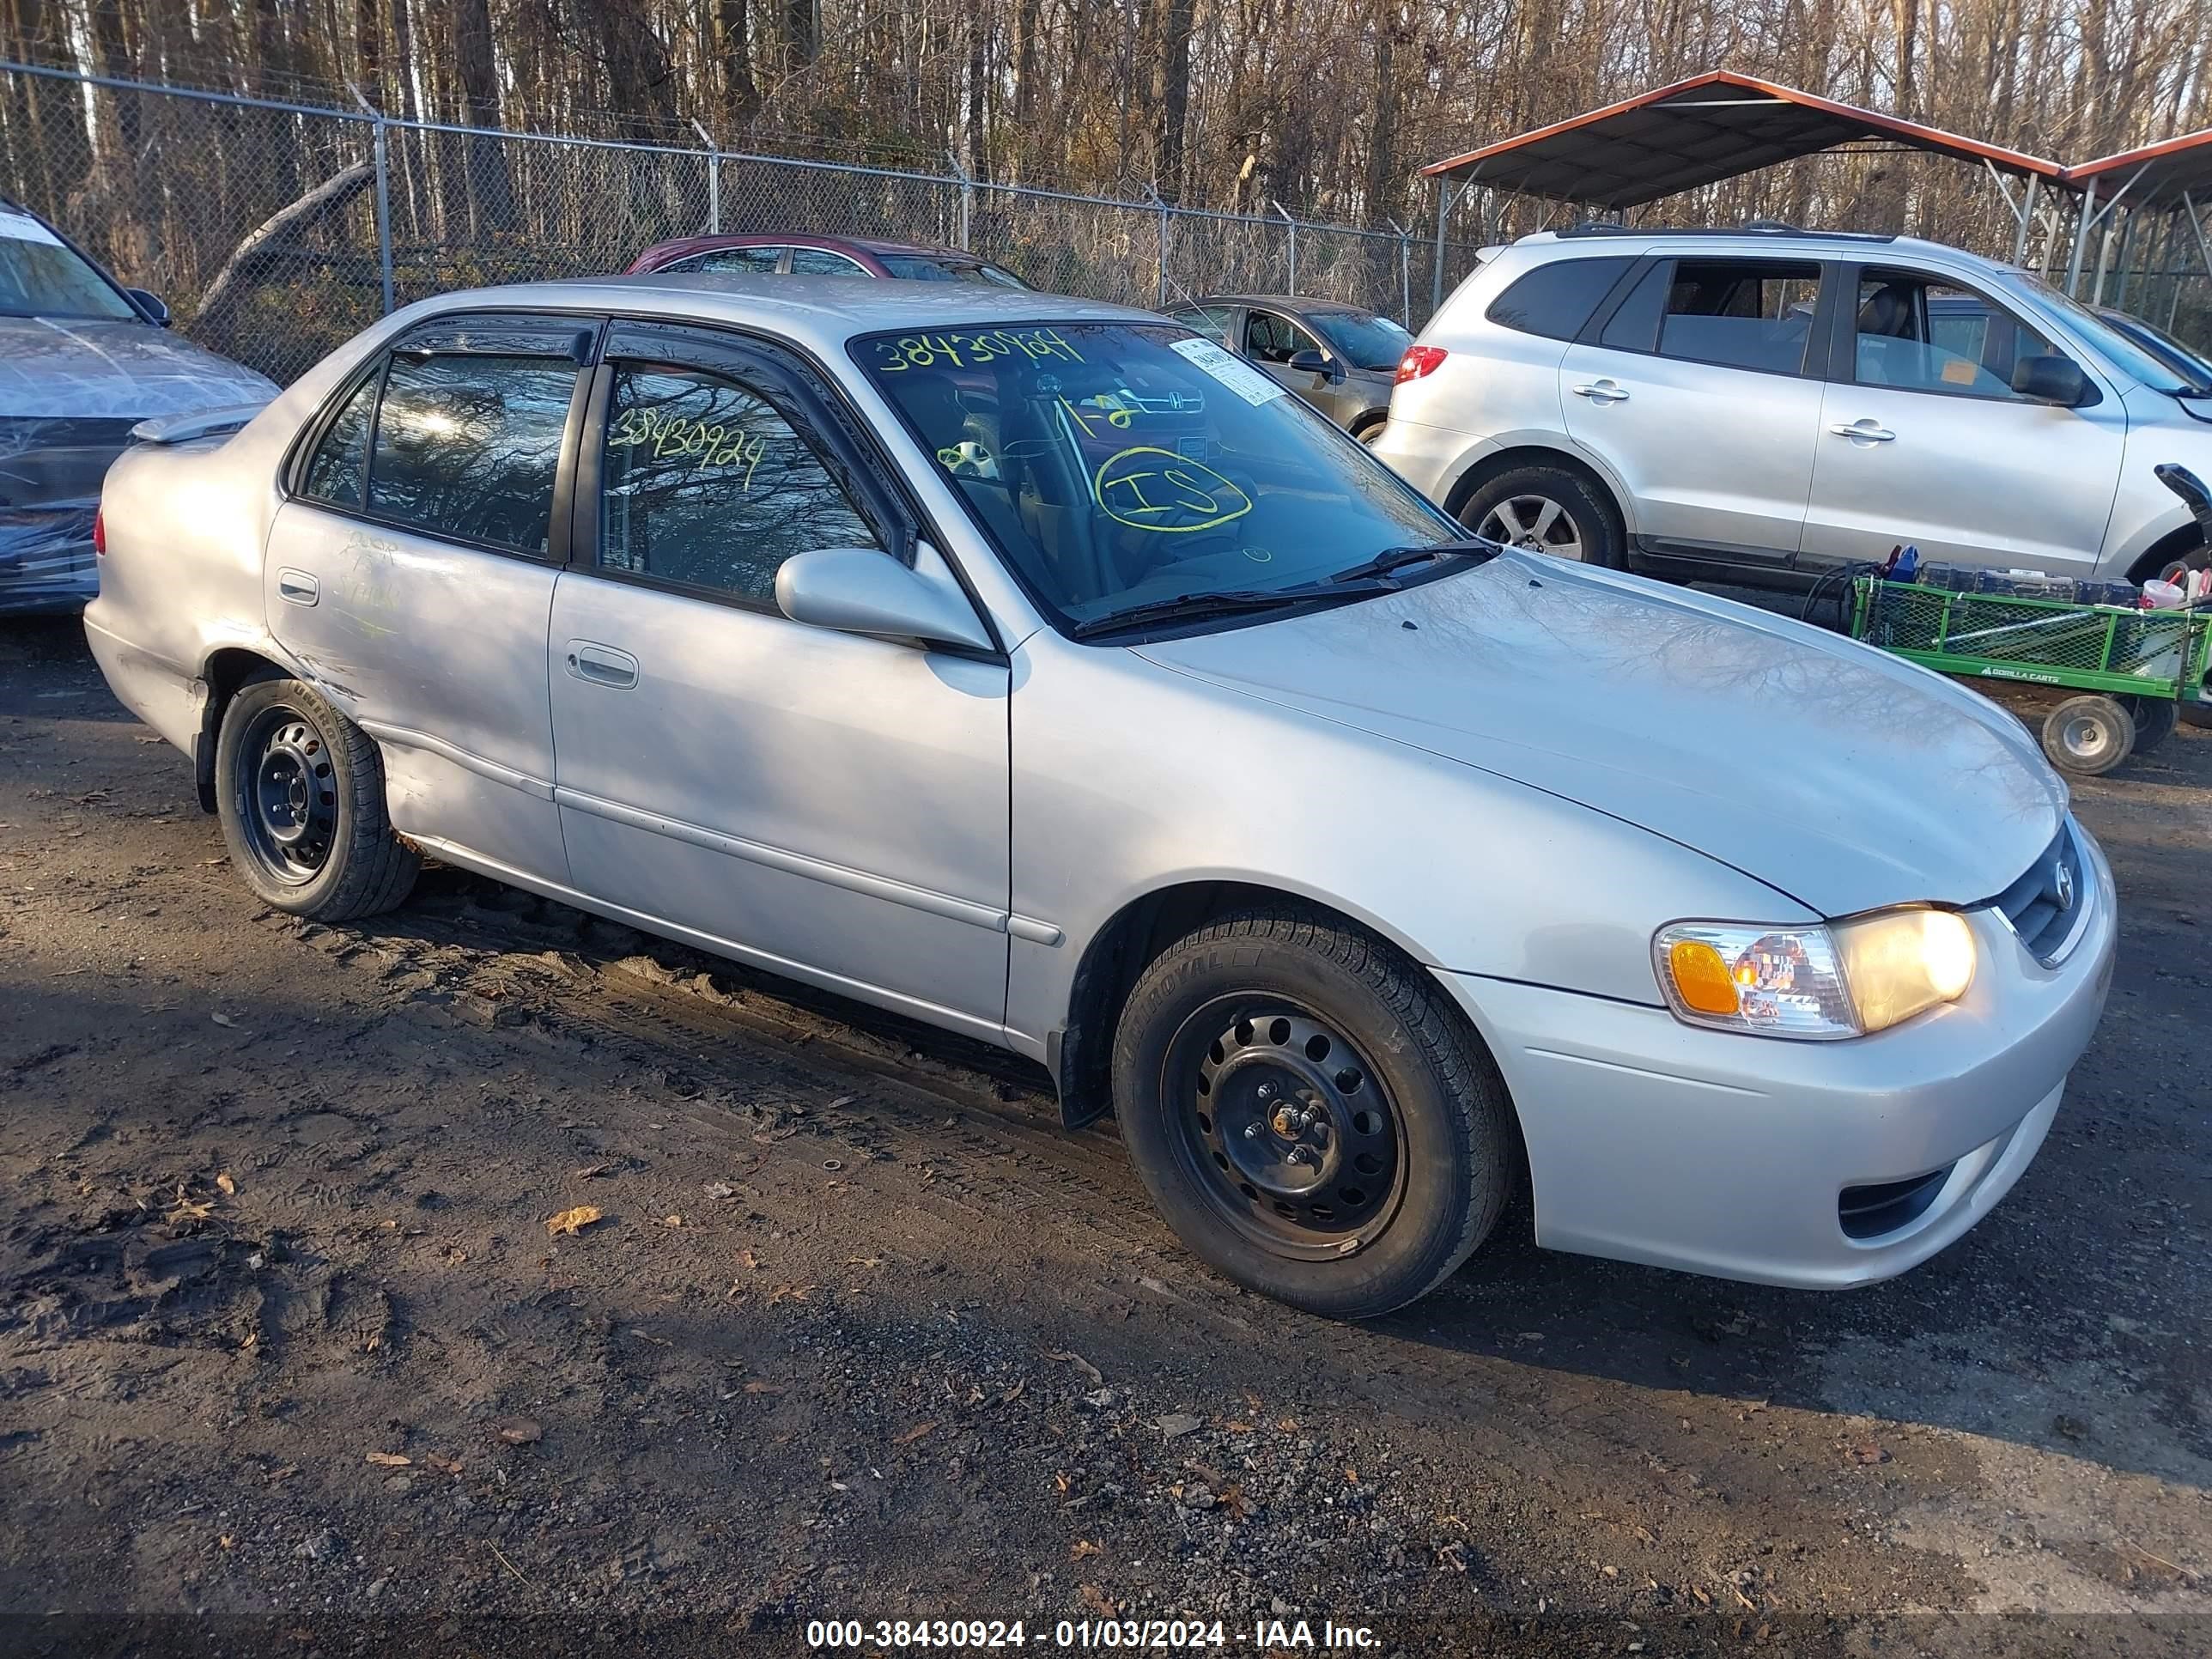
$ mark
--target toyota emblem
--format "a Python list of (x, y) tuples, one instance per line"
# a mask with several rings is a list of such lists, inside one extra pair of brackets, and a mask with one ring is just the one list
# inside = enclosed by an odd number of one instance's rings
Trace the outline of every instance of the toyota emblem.
[(2074, 877), (2070, 868), (2062, 863), (2056, 869), (2051, 893), (2060, 912), (2070, 911), (2074, 905), (2075, 897)]

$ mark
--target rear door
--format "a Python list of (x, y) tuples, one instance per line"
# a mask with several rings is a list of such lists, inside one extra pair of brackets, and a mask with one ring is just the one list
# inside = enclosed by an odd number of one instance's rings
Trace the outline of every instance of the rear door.
[(1760, 257), (1655, 258), (1563, 356), (1559, 371), (1564, 416), (1571, 437), (1626, 485), (1633, 500), (1636, 536), (1645, 550), (1705, 556), (1753, 567), (1788, 565), (1798, 548), (1811, 482), (1822, 391), (1813, 352), (1823, 270), (1819, 261)]
[(2126, 414), (2117, 388), (2104, 386), (2095, 404), (2070, 410), (2027, 399), (2011, 390), (2011, 370), (2022, 357), (2059, 351), (2030, 324), (1990, 295), (1926, 271), (1870, 265), (1849, 269), (1850, 314), (1838, 320), (1834, 379), (1826, 387), (1803, 547), (1807, 562), (1879, 559), (1900, 541), (1916, 544), (1925, 559), (2085, 575), (2096, 565), (2118, 489), (2126, 443)]
[(594, 898), (766, 967), (991, 1036), (1004, 1020), (1009, 883), (1008, 667), (1005, 661), (803, 626), (782, 617), (773, 597), (778, 567), (794, 552), (854, 545), (936, 563), (838, 405), (805, 366), (771, 346), (708, 331), (618, 321), (611, 328), (577, 489), (576, 564), (559, 580), (550, 637), (559, 810), (576, 887)]
[(392, 818), (398, 830), (487, 866), (563, 884), (568, 872), (554, 804), (552, 731), (545, 663), (547, 620), (567, 538), (566, 515), (556, 515), (583, 414), (580, 392), (597, 323), (574, 318), (474, 314), (446, 317), (410, 332), (339, 392), (301, 455), (267, 543), (264, 594), (271, 631), (336, 706), (380, 743)]
[(1313, 332), (1284, 313), (1256, 306), (1247, 307), (1243, 326), (1244, 354), (1276, 380), (1333, 420), (1339, 420), (1337, 386), (1326, 374), (1291, 368), (1290, 359), (1300, 351), (1327, 352)]

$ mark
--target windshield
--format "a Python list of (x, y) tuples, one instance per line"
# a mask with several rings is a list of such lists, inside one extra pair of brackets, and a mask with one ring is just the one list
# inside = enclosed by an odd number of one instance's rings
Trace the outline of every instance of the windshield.
[(1407, 348), (1413, 343), (1413, 336), (1393, 320), (1372, 313), (1343, 311), (1307, 313), (1306, 319), (1340, 356), (1358, 368), (1371, 370), (1395, 370)]
[(2057, 313), (2082, 334), (2121, 371), (2146, 386), (2171, 393), (2190, 390), (2172, 365), (2121, 331), (2094, 311), (2037, 277), (2019, 270), (2006, 270), (1998, 279), (2000, 285)]
[(0, 315), (139, 319), (139, 314), (95, 269), (33, 216), (0, 207)]
[(1065, 628), (1153, 601), (1221, 592), (1278, 592), (1330, 577), (1393, 547), (1450, 541), (1464, 532), (1347, 437), (1243, 360), (1173, 324), (1059, 324), (865, 337), (851, 343), (853, 356), (900, 415), (1034, 598)]
[(909, 255), (882, 254), (879, 258), (891, 276), (908, 280), (970, 283), (981, 282), (1024, 289), (1028, 285), (1009, 271), (981, 261), (944, 259)]
[(2172, 334), (2145, 319), (2124, 313), (2107, 310), (2100, 313), (2115, 327), (2160, 358), (2197, 392), (2212, 392), (2212, 362)]

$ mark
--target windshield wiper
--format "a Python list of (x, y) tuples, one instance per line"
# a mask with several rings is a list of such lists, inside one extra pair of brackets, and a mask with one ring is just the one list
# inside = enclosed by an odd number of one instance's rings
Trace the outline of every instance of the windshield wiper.
[(1321, 599), (1334, 600), (1393, 591), (1396, 584), (1380, 580), (1356, 586), (1343, 578), (1331, 578), (1327, 583), (1310, 583), (1281, 589), (1231, 589), (1192, 593), (1147, 601), (1077, 623), (1066, 630), (1068, 637), (1079, 641), (1149, 623), (1187, 620), (1283, 607)]
[(1396, 571), (1419, 563), (1464, 557), (1484, 562), (1505, 550), (1498, 544), (1479, 538), (1388, 548), (1363, 563), (1334, 574), (1328, 580), (1338, 584), (1388, 576)]

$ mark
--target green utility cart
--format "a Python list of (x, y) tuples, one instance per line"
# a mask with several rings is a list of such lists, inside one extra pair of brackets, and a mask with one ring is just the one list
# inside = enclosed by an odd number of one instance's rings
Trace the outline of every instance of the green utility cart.
[(2001, 679), (2077, 691), (2051, 710), (2042, 727), (2042, 746), (2054, 764), (2075, 774), (2101, 775), (2164, 739), (2176, 726), (2180, 701), (2200, 696), (2212, 648), (2212, 610), (2137, 610), (2005, 593), (1970, 592), (1863, 575), (1855, 580), (1850, 636), (1942, 672), (1964, 678)]

